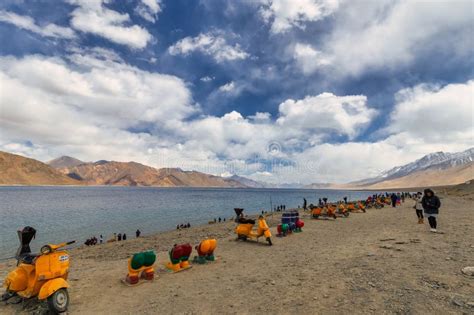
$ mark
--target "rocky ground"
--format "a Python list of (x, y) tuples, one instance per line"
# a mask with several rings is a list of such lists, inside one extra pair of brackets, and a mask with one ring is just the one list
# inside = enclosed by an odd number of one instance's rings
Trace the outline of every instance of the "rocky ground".
[[(283, 238), (274, 237), (273, 246), (268, 246), (263, 242), (237, 242), (233, 233), (234, 223), (230, 222), (164, 233), (144, 238), (86, 248), (71, 250), (70, 295), (71, 301), (69, 314), (151, 314), (162, 313), (185, 314), (253, 314), (257, 313), (288, 314), (474, 314), (474, 278), (460, 272), (463, 267), (474, 266), (474, 241), (473, 222), (474, 202), (472, 190), (458, 192), (453, 190), (442, 196), (442, 207), (439, 219), (439, 234), (430, 233), (427, 223), (418, 225), (412, 201), (408, 201), (399, 208), (370, 209), (365, 213), (353, 213), (348, 217), (335, 220), (313, 220), (305, 217), (304, 232)], [(189, 242), (196, 244), (204, 237), (216, 237), (219, 241), (217, 251), (218, 261), (205, 265), (194, 265), (191, 269), (175, 274), (164, 271), (163, 266), (167, 262), (166, 251), (175, 243)], [(156, 280), (134, 287), (126, 287), (119, 281), (126, 273), (126, 260), (130, 254), (146, 249), (154, 249), (158, 252)], [(0, 314), (43, 313), (43, 305), (32, 301), (16, 305), (0, 305)], [(15, 262), (0, 264), (0, 279), (4, 278)], [(279, 217), (268, 218), (274, 234)]]

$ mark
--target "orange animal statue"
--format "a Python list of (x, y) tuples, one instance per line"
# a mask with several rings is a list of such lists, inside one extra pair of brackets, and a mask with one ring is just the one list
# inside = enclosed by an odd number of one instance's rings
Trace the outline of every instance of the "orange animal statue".
[(200, 244), (195, 247), (198, 253), (198, 257), (196, 255), (193, 261), (195, 263), (204, 264), (209, 261), (215, 261), (215, 259), (214, 252), (217, 246), (217, 240), (215, 239), (208, 239), (201, 241)]

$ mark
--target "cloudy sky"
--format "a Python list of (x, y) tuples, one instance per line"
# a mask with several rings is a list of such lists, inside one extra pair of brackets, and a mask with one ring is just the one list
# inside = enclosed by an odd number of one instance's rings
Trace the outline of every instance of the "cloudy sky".
[(216, 174), (237, 174), (276, 183), (344, 182), (369, 177), (394, 166), (404, 164), (434, 151), (460, 151), (473, 146), (474, 44), (474, 1), (292, 0), (68, 0), (64, 1), (30, 0), (3, 0), (0, 5), (0, 149), (46, 161), (64, 154), (86, 161), (100, 160), (135, 161), (158, 167), (178, 167)]

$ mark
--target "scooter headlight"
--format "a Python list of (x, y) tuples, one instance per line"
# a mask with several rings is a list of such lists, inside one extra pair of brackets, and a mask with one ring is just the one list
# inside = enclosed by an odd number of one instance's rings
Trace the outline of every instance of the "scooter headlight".
[(48, 245), (44, 245), (40, 250), (41, 254), (48, 254), (52, 252), (52, 248)]

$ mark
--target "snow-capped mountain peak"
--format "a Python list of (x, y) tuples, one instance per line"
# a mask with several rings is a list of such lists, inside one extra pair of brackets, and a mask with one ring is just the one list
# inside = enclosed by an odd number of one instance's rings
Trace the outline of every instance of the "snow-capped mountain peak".
[(474, 148), (471, 148), (465, 151), (454, 153), (437, 152), (428, 154), (413, 162), (402, 166), (398, 166), (382, 173), (377, 177), (359, 181), (356, 183), (365, 184), (371, 184), (390, 179), (398, 178), (416, 172), (430, 169), (431, 170), (438, 170), (445, 169), (473, 162), (474, 160)]

